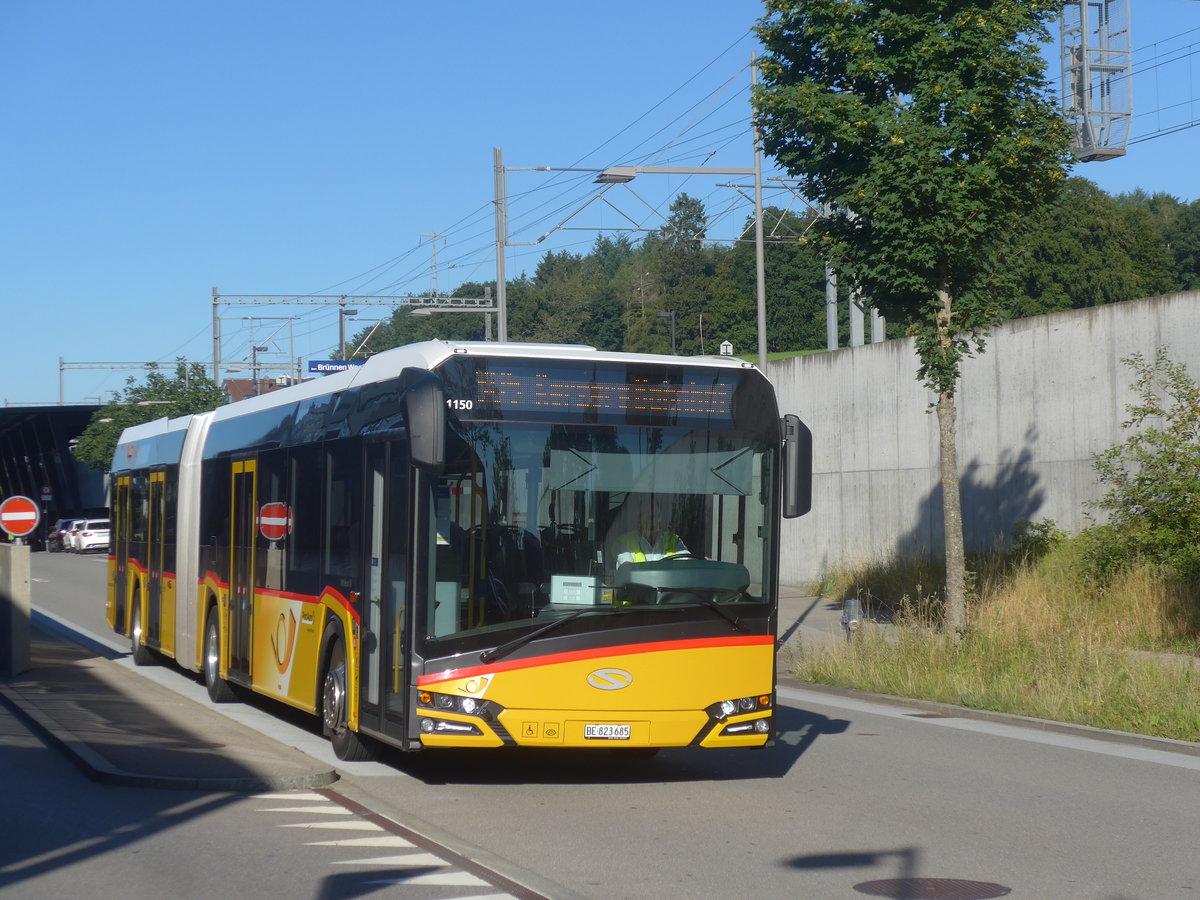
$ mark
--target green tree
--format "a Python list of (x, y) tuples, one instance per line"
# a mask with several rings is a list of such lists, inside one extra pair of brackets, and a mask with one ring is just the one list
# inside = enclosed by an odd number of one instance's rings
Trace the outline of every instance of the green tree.
[(1139, 275), (1132, 253), (1136, 242), (1130, 220), (1115, 200), (1086, 179), (1072, 178), (1066, 181), (1060, 195), (1030, 229), (1025, 253), (1018, 263), (1022, 291), (1006, 312), (1006, 317), (1023, 317), (1134, 299), (1145, 294), (1139, 293)]
[(579, 340), (603, 350), (622, 350), (624, 343), (624, 330), (621, 317), (622, 306), (619, 277), (622, 270), (631, 265), (637, 252), (626, 235), (612, 237), (601, 235), (596, 240), (590, 255), (584, 258), (584, 280), (591, 309), (588, 321), (581, 327)]
[[(763, 209), (764, 245), (764, 268), (767, 303), (767, 338), (769, 352), (825, 349), (825, 267), (817, 246), (807, 238), (812, 221), (775, 207)], [(717, 251), (710, 303), (705, 314), (706, 330), (710, 338), (708, 345), (709, 352), (723, 340), (729, 340), (738, 354), (753, 353), (757, 347), (756, 265), (753, 218), (746, 220), (743, 236), (731, 249)]]
[(842, 283), (860, 289), (890, 320), (908, 322), (920, 359), (918, 377), (936, 394), (947, 576), (946, 623), (955, 634), (965, 628), (966, 573), (957, 459), (956, 393), (962, 361), (982, 348), (984, 335), (1002, 310), (1002, 282), (997, 276), (1015, 237), (1028, 228), (1029, 218), (1053, 198), (1062, 180), (1070, 136), (1048, 90), (1038, 41), (1049, 41), (1047, 24), (1061, 8), (1059, 0), (922, 0), (770, 0), (757, 30), (767, 50), (761, 65), (763, 78), (754, 95), (755, 115), (767, 150), (787, 172), (804, 178), (808, 196), (833, 210), (817, 225)]
[(1137, 280), (1137, 299), (1180, 291), (1181, 284), (1175, 264), (1175, 258), (1166, 235), (1167, 223), (1177, 219), (1181, 204), (1176, 198), (1160, 193), (1150, 196), (1139, 190), (1129, 194), (1118, 195), (1115, 199), (1129, 226), (1133, 239), (1130, 251), (1130, 258)]
[(630, 303), (626, 306), (626, 348), (638, 352), (670, 353), (671, 329), (669, 321), (657, 314), (673, 312), (676, 332), (676, 351), (683, 355), (700, 354), (700, 319), (710, 302), (716, 250), (704, 248), (708, 216), (702, 202), (684, 193), (674, 198), (664, 226), (644, 240), (642, 262), (653, 275), (657, 303), (641, 303), (645, 296), (639, 297), (637, 307)]
[(510, 331), (515, 331), (522, 340), (556, 343), (578, 343), (591, 322), (592, 310), (582, 255), (565, 251), (546, 253), (537, 266), (529, 291), (518, 310), (510, 309)]
[(172, 376), (153, 368), (149, 369), (143, 383), (138, 384), (133, 377), (128, 378), (123, 392), (109, 404), (97, 411), (86, 429), (80, 434), (74, 453), (77, 458), (98, 471), (108, 472), (121, 433), (125, 428), (166, 417), (172, 418), (214, 409), (225, 401), (223, 391), (208, 377), (202, 364), (178, 359)]
[(1185, 290), (1200, 290), (1200, 198), (1180, 209), (1176, 218), (1164, 229), (1175, 259), (1175, 266), (1181, 288)]

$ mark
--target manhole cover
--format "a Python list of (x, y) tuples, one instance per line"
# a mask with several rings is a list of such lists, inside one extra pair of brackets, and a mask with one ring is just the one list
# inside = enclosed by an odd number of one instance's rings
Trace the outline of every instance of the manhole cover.
[(986, 900), (1008, 895), (1012, 889), (999, 884), (951, 878), (924, 878), (916, 877), (878, 880), (855, 885), (854, 889), (859, 893), (896, 900)]

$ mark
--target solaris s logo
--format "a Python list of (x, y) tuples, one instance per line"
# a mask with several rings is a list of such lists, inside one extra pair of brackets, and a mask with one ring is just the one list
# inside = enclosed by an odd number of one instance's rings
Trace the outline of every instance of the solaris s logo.
[(587, 683), (593, 687), (600, 690), (611, 691), (623, 689), (631, 685), (634, 677), (627, 671), (616, 668), (607, 668), (593, 671), (587, 677)]

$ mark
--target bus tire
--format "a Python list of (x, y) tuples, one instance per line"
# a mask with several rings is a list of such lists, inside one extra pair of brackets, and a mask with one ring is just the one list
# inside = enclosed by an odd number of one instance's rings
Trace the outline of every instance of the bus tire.
[(130, 641), (132, 662), (137, 666), (145, 666), (150, 664), (155, 660), (152, 651), (142, 641), (143, 634), (141, 606), (141, 597), (139, 593), (134, 599), (131, 614)]
[(220, 677), (220, 663), (219, 622), (217, 609), (214, 605), (208, 612), (205, 625), (202, 664), (204, 680), (210, 700), (215, 703), (227, 703), (236, 701), (237, 697), (231, 685)]
[(364, 739), (348, 726), (348, 689), (346, 655), (343, 641), (339, 633), (334, 632), (329, 639), (321, 695), (321, 712), (323, 733), (329, 738), (337, 758), (346, 761), (361, 761), (370, 759), (372, 754)]

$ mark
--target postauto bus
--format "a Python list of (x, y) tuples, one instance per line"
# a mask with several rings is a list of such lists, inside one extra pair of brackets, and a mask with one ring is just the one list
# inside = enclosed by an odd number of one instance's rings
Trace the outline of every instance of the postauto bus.
[[(775, 647), (780, 519), (808, 511), (812, 438), (796, 416), (779, 416), (773, 387), (758, 369), (737, 359), (616, 354), (578, 346), (433, 341), (379, 353), (360, 367), (202, 413), (127, 428), (114, 452), (111, 554), (106, 617), (115, 631), (128, 636), (138, 664), (163, 654), (201, 675), (214, 702), (233, 700), (240, 689), (266, 695), (318, 716), (341, 759), (365, 759), (378, 742), (403, 749), (493, 747), (589, 748), (742, 747), (770, 745), (775, 731)], [(666, 550), (629, 549), (639, 526), (651, 517), (669, 537)]]

